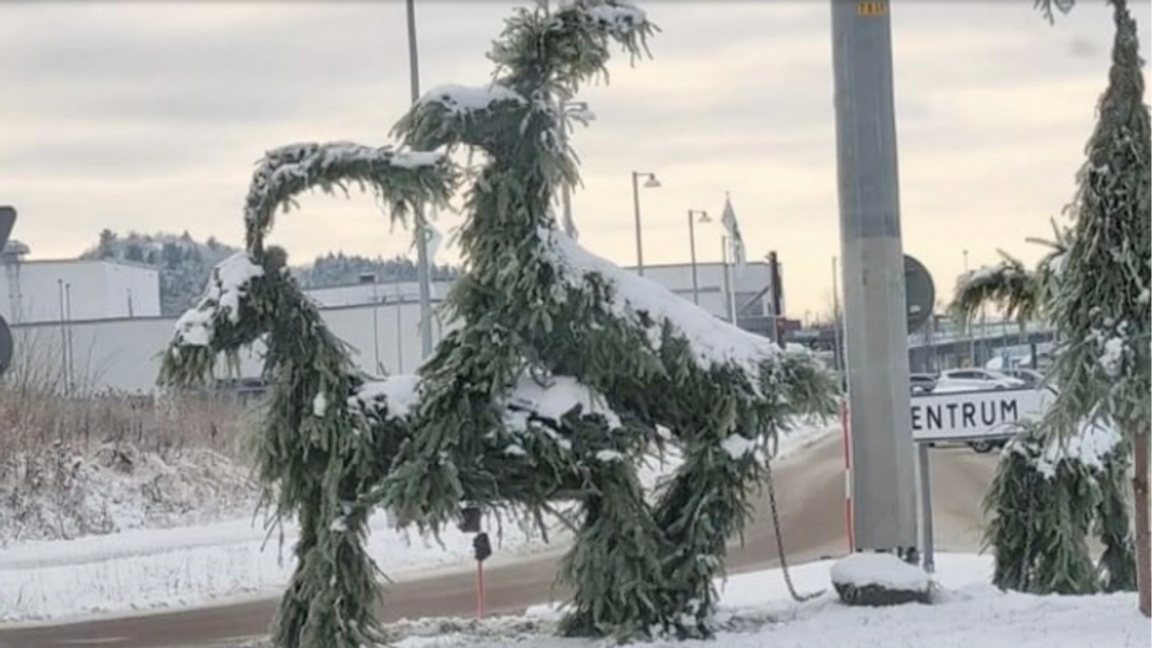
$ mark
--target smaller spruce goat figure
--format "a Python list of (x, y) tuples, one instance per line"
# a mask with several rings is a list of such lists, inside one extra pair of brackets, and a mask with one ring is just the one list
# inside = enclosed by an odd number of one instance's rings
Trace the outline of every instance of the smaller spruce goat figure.
[[(440, 86), (429, 91), (394, 128), (402, 150), (342, 143), (293, 145), (269, 152), (256, 170), (245, 208), (246, 250), (218, 266), (199, 305), (183, 316), (162, 364), (161, 382), (175, 387), (206, 379), (220, 358), (260, 342), (264, 346), (263, 373), (271, 388), (257, 456), (260, 477), (275, 501), (275, 517), (298, 520), (297, 566), (276, 617), (273, 640), (281, 648), (352, 648), (385, 640), (374, 613), (377, 600), (376, 568), (364, 549), (369, 511), (382, 506), (396, 520), (434, 533), (455, 522), (462, 506), (516, 512), (540, 523), (551, 502), (576, 502), (580, 511), (578, 532), (560, 573), (576, 594), (560, 630), (568, 635), (709, 637), (727, 539), (741, 530), (750, 514), (752, 493), (766, 470), (759, 450), (799, 415), (832, 413), (836, 381), (808, 352), (788, 351), (718, 320), (654, 283), (626, 273), (584, 250), (557, 229), (550, 205), (557, 187), (578, 182), (575, 160), (561, 136), (555, 97), (572, 97), (580, 85), (605, 73), (611, 46), (618, 45), (634, 59), (646, 52), (646, 38), (656, 30), (641, 9), (620, 2), (577, 0), (549, 14), (537, 9), (517, 9), (489, 54), (498, 70), (488, 87)], [(399, 222), (431, 203), (445, 204), (465, 176), (446, 156), (460, 147), (483, 153), (484, 163), (466, 188), (459, 241), (467, 272), (450, 290), (441, 315), (459, 322), (413, 376), (370, 377), (357, 368), (346, 345), (334, 337), (288, 272), (284, 251), (264, 244), (276, 210), (317, 186), (328, 193), (354, 183), (373, 190)], [(646, 501), (636, 464), (667, 441), (678, 445), (685, 460), (655, 502)]]

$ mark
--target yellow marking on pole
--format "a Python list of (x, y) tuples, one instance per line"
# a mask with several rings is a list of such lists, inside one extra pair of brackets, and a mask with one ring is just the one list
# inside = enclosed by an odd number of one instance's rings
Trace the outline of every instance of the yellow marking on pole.
[(887, 11), (887, 3), (882, 1), (862, 1), (857, 3), (857, 13), (861, 16), (876, 16), (885, 14)]

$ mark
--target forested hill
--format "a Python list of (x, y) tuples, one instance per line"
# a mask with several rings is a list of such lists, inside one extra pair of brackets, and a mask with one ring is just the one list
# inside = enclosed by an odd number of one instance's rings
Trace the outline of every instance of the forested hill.
[[(100, 233), (97, 244), (82, 254), (81, 258), (107, 258), (146, 264), (159, 269), (162, 314), (177, 315), (194, 304), (202, 293), (212, 267), (239, 249), (210, 237), (207, 241), (197, 241), (186, 232), (179, 234), (166, 233), (144, 234), (133, 232), (118, 234), (106, 229)], [(317, 288), (356, 283), (361, 275), (375, 273), (382, 282), (398, 280), (416, 280), (416, 266), (411, 260), (401, 257), (386, 259), (336, 253), (329, 253), (315, 259), (312, 263), (294, 267), (293, 272), (305, 288)], [(458, 268), (446, 265), (433, 267), (433, 276), (438, 279), (451, 278), (458, 274)]]

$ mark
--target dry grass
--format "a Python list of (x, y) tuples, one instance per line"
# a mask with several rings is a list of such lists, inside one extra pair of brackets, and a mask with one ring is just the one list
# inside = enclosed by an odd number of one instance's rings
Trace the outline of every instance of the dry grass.
[[(89, 366), (73, 367), (66, 378), (59, 337), (41, 330), (17, 339), (17, 353), (11, 368), (0, 380), (0, 457), (13, 452), (30, 451), (64, 445), (83, 451), (110, 444), (130, 444), (142, 452), (170, 453), (188, 449), (208, 449), (238, 460), (242, 447), (241, 438), (250, 419), (240, 402), (225, 395), (205, 393), (191, 393), (168, 397), (159, 402), (148, 396), (114, 392), (99, 388), (99, 369)], [(91, 356), (77, 349), (81, 358)]]
[(151, 397), (111, 393), (65, 396), (48, 389), (18, 385), (0, 384), (0, 456), (21, 451), (35, 451), (63, 444), (81, 451), (111, 444), (129, 444), (143, 452), (155, 452), (164, 455), (188, 449), (210, 449), (235, 459), (240, 458), (245, 427), (250, 419), (243, 406), (228, 397), (199, 394), (191, 394), (166, 400), (158, 405)]
[(137, 527), (195, 523), (250, 510), (257, 492), (245, 456), (247, 430), (252, 422), (250, 409), (228, 395), (207, 392), (170, 395), (163, 398), (90, 389), (95, 382), (63, 379), (59, 354), (52, 363), (51, 348), (40, 347), (41, 359), (21, 357), (0, 381), (0, 547), (12, 541), (67, 538)]

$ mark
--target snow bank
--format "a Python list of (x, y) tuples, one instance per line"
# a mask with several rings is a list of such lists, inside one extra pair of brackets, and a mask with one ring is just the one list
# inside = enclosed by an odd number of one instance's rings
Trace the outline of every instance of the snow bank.
[[(266, 543), (263, 526), (246, 515), (243, 519), (179, 528), (128, 531), (67, 541), (27, 542), (0, 550), (0, 622), (42, 619), (71, 619), (99, 614), (202, 604), (242, 595), (276, 596), (295, 568), (290, 549), (296, 538), (296, 527), (286, 523), (283, 560), (275, 536)], [(368, 552), (392, 579), (408, 579), (429, 571), (471, 565), (471, 536), (448, 527), (442, 532), (443, 547), (428, 539), (394, 530), (385, 514), (379, 513), (371, 517)], [(499, 548), (494, 563), (544, 552), (567, 550), (572, 534), (562, 523), (549, 519), (549, 545), (536, 534), (515, 526), (505, 526), (502, 539), (493, 534)], [(653, 458), (640, 465), (637, 477), (651, 495), (682, 462), (673, 446), (661, 460)], [(781, 437), (779, 459), (835, 432), (835, 426), (801, 427)], [(222, 482), (223, 491), (244, 489)], [(570, 505), (557, 507), (563, 513), (573, 512)], [(750, 591), (764, 591), (764, 583), (753, 586)], [(742, 583), (739, 576), (728, 583)], [(827, 571), (819, 587), (826, 585)]]
[[(909, 605), (887, 608), (860, 608), (841, 605), (832, 592), (800, 605), (790, 599), (779, 569), (734, 576), (723, 584), (717, 624), (721, 632), (713, 642), (651, 642), (648, 648), (684, 648), (718, 646), (729, 648), (810, 648), (815, 645), (842, 648), (875, 648), (887, 645), (914, 648), (1142, 648), (1152, 642), (1152, 626), (1135, 610), (1135, 594), (1121, 594), (1083, 597), (1037, 596), (1001, 592), (988, 584), (992, 570), (992, 558), (984, 556), (938, 554), (936, 580), (944, 590), (934, 605)], [(559, 615), (556, 606), (538, 606), (521, 617), (507, 617), (478, 621), (467, 619), (426, 619), (390, 625), (389, 629), (400, 638), (396, 648), (508, 648), (529, 645), (539, 648), (587, 648), (587, 640), (557, 638), (553, 636)], [(791, 568), (792, 579), (803, 594), (826, 587), (835, 561), (821, 561)]]
[[(218, 599), (246, 595), (276, 596), (286, 584), (296, 565), (291, 549), (299, 533), (295, 525), (287, 525), (282, 552), (278, 534), (267, 540), (262, 524), (249, 518), (198, 527), (158, 530), (139, 530), (72, 541), (35, 543), (0, 551), (0, 622), (72, 618), (145, 609), (202, 605)], [(371, 517), (368, 552), (388, 577), (398, 580), (432, 570), (464, 564), (472, 559), (471, 536), (450, 528), (441, 533), (444, 547), (432, 540), (393, 529), (387, 515), (379, 513)], [(502, 537), (491, 533), (503, 560), (556, 548), (524, 529), (505, 526)], [(565, 544), (570, 536), (559, 525), (549, 533), (554, 543)]]
[[(107, 444), (85, 453), (61, 445), (41, 453), (22, 452), (0, 459), (0, 548), (19, 542), (66, 539), (93, 534), (106, 534), (146, 527), (167, 527), (204, 523), (243, 514), (254, 509), (259, 490), (249, 474), (251, 470), (207, 449), (192, 449), (164, 454), (139, 452), (129, 443)], [(7, 552), (0, 550), (0, 562)]]

